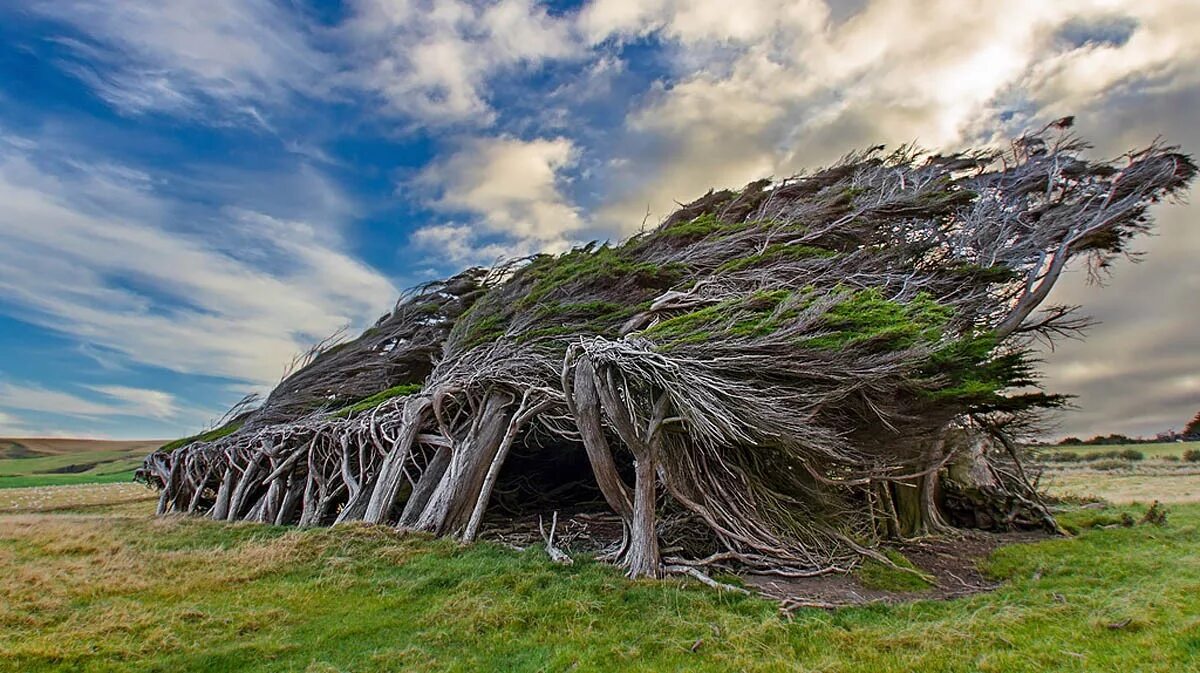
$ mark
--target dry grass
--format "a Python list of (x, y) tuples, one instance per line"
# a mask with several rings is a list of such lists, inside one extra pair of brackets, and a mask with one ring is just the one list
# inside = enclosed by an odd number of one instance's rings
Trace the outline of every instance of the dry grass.
[(1048, 491), (1054, 495), (1076, 497), (1098, 497), (1117, 504), (1146, 503), (1156, 500), (1165, 503), (1185, 503), (1200, 502), (1200, 469), (1159, 469), (1140, 466), (1118, 472), (1075, 468), (1047, 470), (1043, 479)]
[(63, 511), (67, 510), (105, 512), (122, 512), (134, 514), (149, 514), (153, 512), (157, 494), (143, 485), (134, 483), (113, 483), (109, 484), (86, 484), (55, 486), (42, 486), (0, 489), (0, 513)]

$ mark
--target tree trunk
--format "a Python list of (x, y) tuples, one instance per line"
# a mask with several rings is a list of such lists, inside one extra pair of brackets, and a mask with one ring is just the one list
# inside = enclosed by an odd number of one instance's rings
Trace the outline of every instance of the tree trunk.
[(410, 528), (415, 526), (417, 519), (424, 510), (430, 498), (445, 474), (449, 466), (452, 452), (449, 446), (440, 446), (430, 460), (414, 487), (399, 518), (399, 526), (403, 528)]
[(589, 359), (583, 358), (576, 366), (573, 391), (573, 410), (582, 441), (599, 488), (609, 506), (624, 519), (628, 520), (632, 515), (630, 491), (618, 472), (609, 444), (604, 434), (601, 418), (601, 409), (594, 369)]
[(488, 468), (495, 456), (513, 414), (507, 407), (512, 403), (512, 397), (506, 393), (489, 393), (465, 438), (460, 442), (456, 442), (447, 471), (413, 527), (439, 535), (451, 534), (463, 527), (482, 486)]
[(629, 545), (625, 557), (625, 563), (630, 577), (661, 577), (661, 565), (656, 527), (656, 470), (652, 458), (646, 457), (635, 462), (635, 488)]
[[(409, 399), (405, 401), (402, 416), (403, 425), (393, 445), (392, 449), (384, 459), (378, 471), (378, 476), (362, 518), (369, 523), (384, 523), (394, 510), (404, 475), (404, 468), (425, 416), (430, 408), (430, 400), (425, 397)], [(347, 517), (354, 513), (350, 512)]]
[(215, 503), (211, 511), (210, 517), (214, 520), (221, 521), (227, 519), (229, 509), (230, 501), (234, 487), (234, 480), (236, 477), (236, 470), (233, 465), (233, 459), (231, 455), (226, 464), (221, 484), (218, 490)]

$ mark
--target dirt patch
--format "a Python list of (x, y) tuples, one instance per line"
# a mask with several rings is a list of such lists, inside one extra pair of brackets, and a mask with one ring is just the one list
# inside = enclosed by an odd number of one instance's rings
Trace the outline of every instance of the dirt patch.
[(746, 584), (765, 595), (780, 601), (785, 612), (804, 607), (832, 608), (875, 603), (893, 604), (918, 600), (948, 600), (995, 589), (1000, 583), (985, 576), (980, 567), (981, 562), (1001, 546), (1049, 539), (1049, 535), (1041, 532), (993, 533), (965, 530), (948, 537), (930, 538), (891, 547), (903, 555), (921, 572), (933, 579), (935, 585), (923, 591), (893, 591), (871, 588), (864, 585), (855, 574), (834, 573), (810, 578), (784, 578), (767, 575), (749, 575), (745, 577)]

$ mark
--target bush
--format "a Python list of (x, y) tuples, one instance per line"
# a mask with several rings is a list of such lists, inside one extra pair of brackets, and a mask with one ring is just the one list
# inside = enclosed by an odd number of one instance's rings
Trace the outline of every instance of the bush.
[(1129, 461), (1111, 457), (1098, 460), (1091, 461), (1089, 467), (1092, 469), (1100, 471), (1110, 471), (1126, 469), (1130, 468)]
[(1191, 462), (1200, 462), (1200, 449), (1189, 449), (1183, 452), (1182, 457), (1184, 461)]
[(1119, 452), (1119, 457), (1126, 460), (1135, 461), (1142, 461), (1145, 457), (1144, 453), (1135, 449), (1125, 449)]
[(1058, 451), (1045, 454), (1044, 460), (1048, 462), (1065, 463), (1077, 462), (1081, 460), (1081, 456), (1076, 453), (1068, 451)]

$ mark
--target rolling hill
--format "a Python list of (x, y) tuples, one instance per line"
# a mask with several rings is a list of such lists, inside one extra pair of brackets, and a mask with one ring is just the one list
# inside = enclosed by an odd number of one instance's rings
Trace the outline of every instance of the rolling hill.
[(162, 445), (164, 440), (110, 440), (43, 438), (0, 438), (0, 488), (83, 483), (100, 483), (130, 480), (135, 469), (147, 453)]

